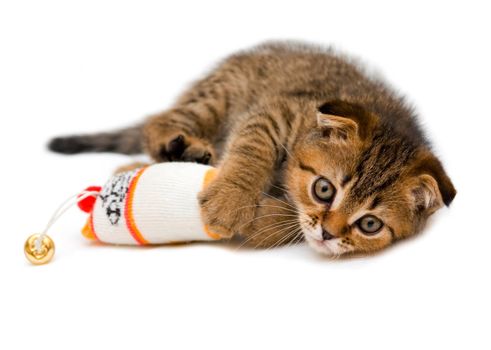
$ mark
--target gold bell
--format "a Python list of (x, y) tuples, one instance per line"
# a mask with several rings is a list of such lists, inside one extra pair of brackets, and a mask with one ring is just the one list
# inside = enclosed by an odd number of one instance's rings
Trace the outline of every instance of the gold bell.
[(49, 262), (52, 258), (54, 254), (55, 250), (55, 246), (53, 240), (45, 234), (40, 242), (39, 241), (41, 234), (32, 234), (26, 241), (24, 247), (25, 256), (32, 264), (37, 265), (41, 265)]

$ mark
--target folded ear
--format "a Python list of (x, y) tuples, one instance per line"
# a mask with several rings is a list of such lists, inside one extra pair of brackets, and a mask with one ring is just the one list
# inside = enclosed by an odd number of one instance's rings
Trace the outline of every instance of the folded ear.
[(356, 137), (364, 139), (371, 133), (376, 123), (376, 118), (362, 107), (356, 104), (352, 104), (344, 101), (337, 100), (325, 103), (318, 108), (317, 121), (319, 128), (321, 128), (325, 137), (334, 138), (345, 140)]
[(424, 151), (420, 156), (416, 166), (414, 169), (414, 175), (416, 175), (416, 185), (413, 190), (412, 193), (415, 199), (415, 202), (418, 208), (427, 210), (431, 213), (433, 212), (445, 204), (446, 206), (450, 205), (456, 195), (456, 191), (450, 179), (447, 175), (440, 161), (432, 154), (428, 151)]
[(424, 174), (417, 177), (416, 183), (411, 192), (414, 200), (415, 209), (419, 212), (425, 211), (429, 214), (431, 214), (443, 206), (443, 200), (437, 183), (435, 179), (431, 176), (427, 174)]

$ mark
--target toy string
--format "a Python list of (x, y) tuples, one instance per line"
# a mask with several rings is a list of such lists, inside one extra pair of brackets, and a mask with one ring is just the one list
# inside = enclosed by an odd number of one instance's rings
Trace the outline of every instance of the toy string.
[[(56, 210), (47, 224), (45, 228), (35, 241), (34, 244), (37, 252), (41, 252), (42, 248), (42, 242), (47, 234), (47, 232), (66, 211), (79, 202), (91, 196), (96, 197), (100, 194), (96, 191), (83, 191), (75, 195), (71, 196), (62, 203)], [(74, 202), (73, 199), (77, 199)]]

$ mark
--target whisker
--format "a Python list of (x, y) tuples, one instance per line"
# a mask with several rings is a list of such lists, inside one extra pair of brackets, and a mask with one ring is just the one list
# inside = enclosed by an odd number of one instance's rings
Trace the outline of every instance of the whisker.
[(296, 220), (291, 219), (289, 220), (282, 221), (280, 222), (276, 222), (272, 224), (268, 225), (257, 232), (256, 232), (245, 240), (237, 249), (237, 250), (242, 247), (250, 241), (260, 235), (272, 229), (275, 229), (280, 228), (284, 226), (290, 225), (296, 222)]
[(278, 241), (266, 249), (271, 249), (276, 248), (282, 245), (286, 241), (296, 235), (298, 231), (299, 230), (294, 228), (296, 227), (291, 227), (289, 232), (285, 234), (283, 238), (278, 239)]
[[(243, 242), (237, 249), (237, 250), (243, 247), (254, 239), (271, 230), (275, 230), (270, 234), (269, 234), (255, 246), (256, 248), (266, 239), (270, 237), (274, 234), (281, 231), (289, 228), (291, 226), (284, 225), (283, 225), (275, 227), (271, 227), (266, 230), (262, 230), (262, 232), (255, 233), (253, 236), (248, 237), (248, 239)], [(291, 222), (287, 224), (291, 225)], [(277, 230), (280, 229), (280, 231)]]
[(257, 232), (254, 233), (254, 237), (256, 237), (261, 234), (270, 230), (271, 229), (279, 228), (292, 224), (296, 222), (296, 220), (284, 220), (286, 221), (278, 222), (274, 223), (266, 226), (262, 228)]
[(273, 214), (268, 214), (256, 217), (243, 224), (237, 228), (237, 231), (240, 231), (241, 228), (259, 219), (264, 218), (276, 216), (289, 217), (293, 217), (297, 218), (297, 215), (289, 214), (271, 213)]
[(293, 244), (297, 244), (301, 241), (303, 237), (303, 232), (301, 228), (293, 239), (291, 240), (287, 246), (288, 247), (292, 246)]
[(293, 159), (296, 160), (296, 156), (295, 158), (286, 147), (281, 143), (279, 143), (282, 148), (283, 146), (283, 148), (288, 155), (289, 156)]
[(287, 246), (288, 247), (289, 247), (294, 244), (297, 244), (301, 242), (303, 238), (303, 231), (301, 228), (297, 233), (295, 237), (292, 240)]
[[(266, 230), (263, 229), (258, 232), (252, 237), (250, 238), (255, 238), (266, 232), (272, 230), (276, 230), (269, 234), (260, 241), (256, 247), (260, 245), (264, 240), (270, 237), (274, 234), (276, 234), (290, 228), (290, 227), (294, 225), (294, 223), (292, 222), (286, 222), (288, 223), (283, 223), (280, 225), (276, 225), (278, 226), (271, 227)], [(280, 229), (279, 231), (277, 230)]]
[(273, 184), (271, 184), (271, 186), (276, 188), (282, 191), (288, 192), (287, 191), (289, 190), (285, 187), (280, 186)]
[(280, 239), (274, 244), (270, 247), (267, 249), (272, 249), (279, 246), (293, 236), (296, 237), (300, 229), (299, 228), (295, 230), (293, 230), (289, 233), (285, 235), (286, 236), (281, 239)]
[(236, 210), (237, 211), (241, 209), (249, 208), (254, 207), (269, 207), (281, 209), (287, 211), (291, 213), (299, 214), (299, 212), (295, 207), (295, 210), (289, 208), (281, 207), (283, 206), (278, 206), (263, 204), (258, 204), (256, 205), (249, 205), (241, 207)]
[(262, 194), (280, 202), (291, 208), (295, 210), (296, 210), (298, 209), (291, 204), (274, 197), (264, 192), (262, 192)]
[(298, 240), (294, 243), (297, 244), (304, 241), (304, 235), (302, 230), (298, 236)]
[(289, 226), (285, 227), (281, 230), (279, 231), (275, 231), (268, 235), (259, 242), (256, 246), (256, 248), (263, 242), (275, 234), (279, 234), (287, 230), (289, 230), (293, 228), (298, 224), (296, 223), (294, 224), (290, 224)]

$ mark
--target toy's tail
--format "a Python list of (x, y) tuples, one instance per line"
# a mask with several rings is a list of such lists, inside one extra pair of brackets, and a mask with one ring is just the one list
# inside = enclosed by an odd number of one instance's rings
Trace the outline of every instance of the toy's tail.
[(142, 153), (143, 149), (142, 144), (142, 126), (135, 126), (111, 132), (106, 132), (93, 134), (77, 135), (60, 137), (56, 137), (50, 140), (48, 147), (51, 151), (66, 154), (74, 154), (86, 152), (110, 152), (126, 154), (135, 154)]

